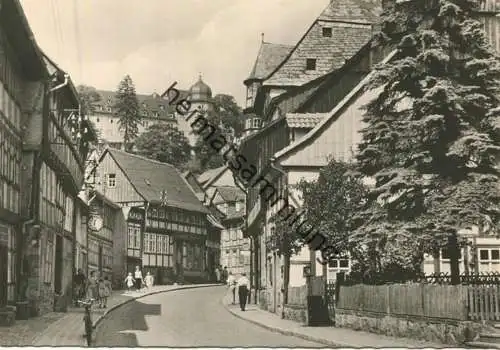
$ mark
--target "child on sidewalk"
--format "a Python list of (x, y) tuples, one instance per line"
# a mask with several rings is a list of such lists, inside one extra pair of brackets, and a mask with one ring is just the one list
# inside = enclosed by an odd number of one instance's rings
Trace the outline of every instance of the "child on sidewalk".
[(154, 283), (154, 278), (148, 270), (146, 277), (145, 278), (145, 284), (147, 288), (148, 291), (151, 291), (152, 287)]
[(134, 285), (134, 279), (131, 272), (129, 272), (127, 277), (126, 277), (125, 281), (127, 288), (128, 292), (131, 292), (131, 289)]
[(109, 281), (108, 276), (105, 276), (103, 281), (101, 282), (99, 286), (100, 300), (100, 307), (103, 308), (107, 308), (107, 301), (111, 294), (112, 288), (111, 282)]

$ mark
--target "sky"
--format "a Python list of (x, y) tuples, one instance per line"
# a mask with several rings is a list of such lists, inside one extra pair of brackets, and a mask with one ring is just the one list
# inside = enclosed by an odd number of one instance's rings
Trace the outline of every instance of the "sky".
[(327, 0), (113, 0), (20, 0), (36, 39), (42, 50), (64, 70), (70, 74), (75, 84), (86, 84), (105, 90), (115, 90), (120, 80), (127, 74), (131, 75), (138, 93), (164, 92), (174, 81), (178, 81), (178, 87), (187, 89), (197, 81), (200, 74), (215, 94), (224, 93), (233, 95), (242, 107), (246, 91), (243, 81), (249, 74), (255, 61), (263, 32), (265, 41), (274, 43), (295, 44), (330, 1)]

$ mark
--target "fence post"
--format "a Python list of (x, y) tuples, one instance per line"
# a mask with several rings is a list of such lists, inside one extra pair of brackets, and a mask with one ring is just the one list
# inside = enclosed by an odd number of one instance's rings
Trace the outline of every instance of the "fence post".
[(340, 290), (340, 286), (344, 284), (345, 278), (345, 273), (343, 272), (338, 272), (336, 277), (335, 290), (335, 306), (337, 306), (339, 301)]
[(386, 293), (386, 314), (389, 316), (391, 312), (390, 307), (390, 285), (385, 285)]

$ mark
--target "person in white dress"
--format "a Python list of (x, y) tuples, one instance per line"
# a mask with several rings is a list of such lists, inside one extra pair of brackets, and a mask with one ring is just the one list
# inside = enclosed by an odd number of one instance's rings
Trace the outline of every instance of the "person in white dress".
[(229, 290), (232, 294), (232, 304), (235, 304), (236, 284), (237, 283), (235, 278), (231, 271), (230, 273), (229, 271), (227, 282), (228, 288)]

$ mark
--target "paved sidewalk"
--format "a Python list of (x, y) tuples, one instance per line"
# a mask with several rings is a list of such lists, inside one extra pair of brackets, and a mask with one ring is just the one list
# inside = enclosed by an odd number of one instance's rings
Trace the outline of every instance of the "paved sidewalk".
[[(11, 327), (4, 327), (0, 328), (0, 346), (86, 346), (86, 341), (83, 336), (84, 332), (84, 325), (83, 320), (84, 312), (83, 308), (70, 307), (66, 313), (58, 313), (54, 312), (24, 321), (16, 321), (15, 325)], [(155, 286), (149, 291), (134, 292), (114, 291), (112, 295), (108, 300), (107, 309), (99, 309), (94, 306), (92, 312), (92, 318), (95, 327), (105, 315), (114, 309), (128, 302), (148, 295), (181, 289), (198, 288), (212, 286), (215, 284), (194, 284), (192, 285), (183, 285)]]
[(238, 318), (243, 319), (274, 332), (297, 337), (329, 346), (333, 347), (358, 348), (366, 347), (371, 348), (445, 348), (450, 346), (405, 338), (399, 338), (354, 330), (346, 328), (326, 327), (309, 327), (293, 321), (281, 319), (278, 315), (260, 309), (254, 304), (248, 305), (245, 312), (241, 311), (238, 305), (230, 305), (225, 297), (222, 302), (228, 311)]

